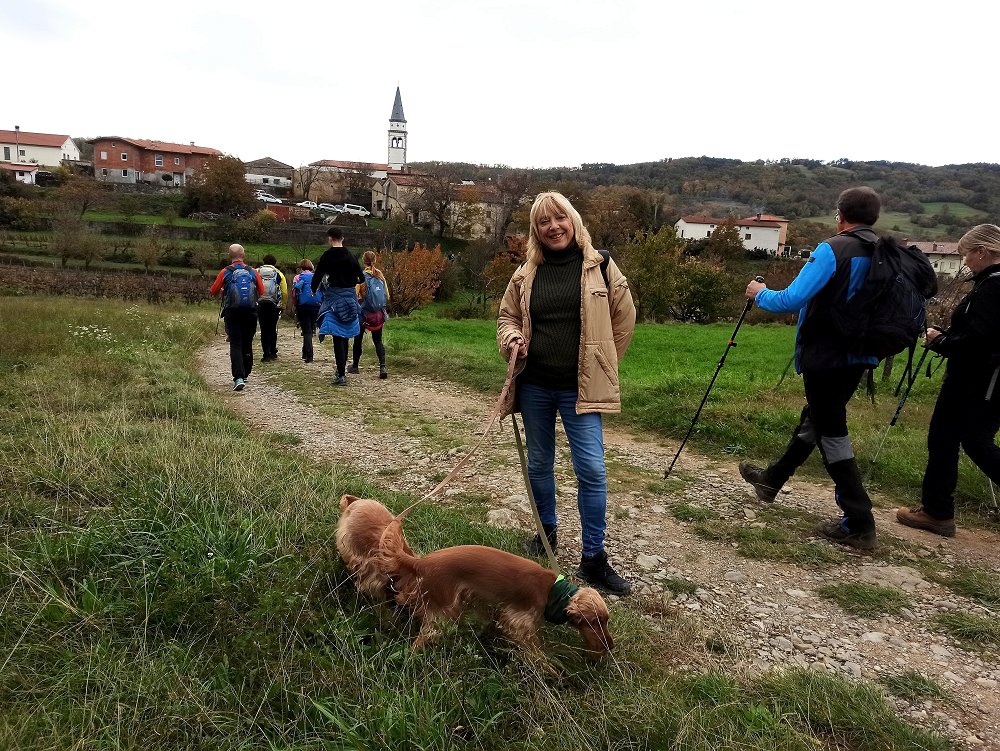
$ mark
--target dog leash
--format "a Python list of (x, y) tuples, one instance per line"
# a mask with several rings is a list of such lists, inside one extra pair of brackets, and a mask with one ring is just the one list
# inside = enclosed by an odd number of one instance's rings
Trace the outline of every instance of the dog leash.
[(507, 372), (503, 386), (494, 406), (493, 411), (483, 429), (479, 440), (476, 444), (434, 488), (404, 510), (396, 518), (400, 520), (405, 519), (415, 507), (439, 493), (458, 473), (485, 442), (491, 428), (501, 419), (501, 415), (505, 401), (513, 384), (513, 375), (517, 358), (513, 353), (509, 360)]
[(511, 413), (511, 418), (513, 430), (526, 491), (533, 515), (537, 532), (549, 561), (550, 568), (561, 578), (559, 566), (540, 518), (528, 475), (526, 458), (519, 429), (515, 415)]

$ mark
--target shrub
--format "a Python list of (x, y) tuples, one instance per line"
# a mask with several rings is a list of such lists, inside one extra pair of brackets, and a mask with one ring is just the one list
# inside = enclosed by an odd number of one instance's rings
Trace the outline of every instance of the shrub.
[(431, 250), (417, 242), (412, 251), (393, 252), (383, 254), (383, 268), (388, 284), (390, 295), (390, 312), (399, 315), (405, 315), (430, 303), (440, 282), (441, 275), (447, 263), (446, 258), (442, 255), (440, 245)]

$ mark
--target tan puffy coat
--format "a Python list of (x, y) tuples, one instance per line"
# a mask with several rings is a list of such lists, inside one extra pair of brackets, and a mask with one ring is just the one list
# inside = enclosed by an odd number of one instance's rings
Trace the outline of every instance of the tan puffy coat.
[[(600, 268), (602, 257), (596, 250), (589, 248), (584, 251), (581, 285), (581, 336), (578, 361), (578, 376), (579, 392), (576, 407), (577, 413), (595, 412), (616, 413), (621, 410), (618, 364), (624, 355), (633, 336), (636, 314), (634, 303), (626, 279), (612, 259), (607, 265), (608, 283), (606, 287)], [(498, 321), (497, 342), (501, 355), (507, 358), (509, 342), (520, 336), (530, 345), (531, 338), (530, 301), (537, 264), (529, 259), (513, 274), (501, 302)], [(515, 411), (515, 389), (511, 388), (504, 407), (504, 416)], [(522, 361), (515, 367), (515, 377), (525, 367)]]

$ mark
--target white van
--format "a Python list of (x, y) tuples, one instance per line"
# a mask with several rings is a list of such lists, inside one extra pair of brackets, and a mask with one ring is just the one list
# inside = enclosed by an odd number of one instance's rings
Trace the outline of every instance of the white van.
[(348, 204), (344, 204), (343, 209), (343, 213), (357, 215), (363, 217), (369, 217), (371, 212), (365, 208), (359, 205)]

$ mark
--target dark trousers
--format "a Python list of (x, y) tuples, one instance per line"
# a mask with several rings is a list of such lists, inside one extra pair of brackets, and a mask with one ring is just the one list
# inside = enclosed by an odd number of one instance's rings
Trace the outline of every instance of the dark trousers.
[(336, 376), (345, 376), (349, 342), (349, 338), (332, 335), (336, 367)]
[(266, 302), (261, 302), (258, 307), (260, 334), (264, 360), (269, 360), (277, 357), (277, 326), (280, 314), (280, 308), (276, 305)]
[(301, 331), (303, 339), (302, 352), (302, 358), (307, 362), (312, 362), (314, 355), (313, 339), (315, 332), (318, 312), (319, 310), (318, 306), (299, 306), (296, 311), (297, 318)]
[[(385, 351), (382, 339), (383, 328), (376, 329), (370, 332), (374, 346), (380, 365), (384, 366), (386, 362), (385, 357)], [(361, 332), (353, 339), (353, 364), (356, 368), (359, 365), (362, 353), (363, 341), (366, 329), (362, 328)]]
[(954, 517), (954, 493), (958, 479), (959, 448), (963, 448), (969, 457), (992, 482), (1000, 483), (1000, 450), (994, 442), (1000, 426), (1000, 390), (996, 390), (991, 401), (985, 401), (986, 383), (971, 384), (946, 375), (933, 412), (928, 433), (928, 461), (923, 481), (922, 504), (927, 514), (938, 519), (950, 519)]
[(843, 368), (803, 371), (806, 401), (799, 422), (784, 454), (767, 468), (768, 483), (781, 488), (818, 445), (828, 473), (835, 482), (835, 498), (844, 515), (848, 529), (855, 533), (875, 528), (871, 501), (863, 486), (847, 428), (847, 405), (858, 386), (867, 366), (860, 365)]
[(224, 315), (225, 328), (229, 339), (229, 344), (232, 376), (234, 380), (240, 378), (244, 379), (250, 375), (253, 365), (253, 340), (256, 334), (258, 322), (256, 311), (251, 309), (235, 309), (227, 311)]

